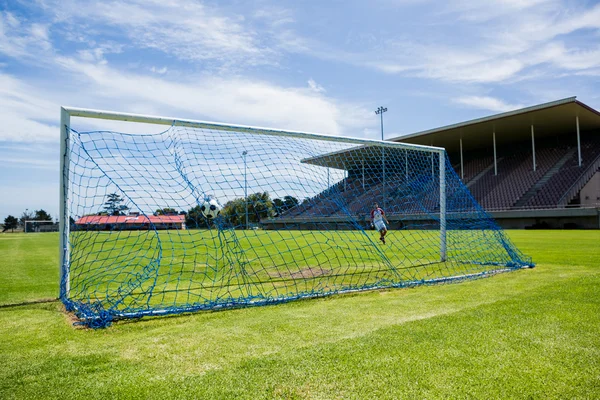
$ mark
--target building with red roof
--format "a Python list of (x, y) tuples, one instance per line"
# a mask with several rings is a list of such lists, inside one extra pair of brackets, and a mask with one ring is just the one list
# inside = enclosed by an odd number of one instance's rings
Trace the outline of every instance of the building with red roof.
[(128, 215), (90, 215), (79, 218), (75, 223), (76, 230), (126, 230), (171, 229), (182, 230), (186, 229), (185, 224), (185, 215), (140, 215), (136, 213), (132, 213)]

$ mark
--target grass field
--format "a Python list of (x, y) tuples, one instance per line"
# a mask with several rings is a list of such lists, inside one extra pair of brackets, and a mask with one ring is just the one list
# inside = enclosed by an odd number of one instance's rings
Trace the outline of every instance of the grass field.
[(395, 230), (390, 233), (385, 247), (379, 242), (377, 233), (358, 230), (289, 231), (283, 230), (194, 230), (138, 231), (75, 231), (70, 236), (70, 299), (75, 303), (74, 308), (87, 311), (77, 314), (87, 321), (98, 321), (98, 312), (89, 310), (99, 304), (112, 315), (135, 314), (194, 307), (206, 309), (233, 304), (280, 301), (285, 299), (321, 295), (375, 287), (379, 288), (424, 281), (491, 272), (502, 266), (527, 262), (510, 256), (496, 230), (447, 230), (447, 262), (440, 261), (440, 234), (438, 230)]
[[(370, 292), (261, 307), (117, 323), (105, 330), (74, 329), (58, 302), (0, 307), (0, 398), (143, 398), (292, 398), (541, 398), (600, 398), (600, 231), (513, 231), (508, 234), (515, 244), (538, 264), (536, 268), (458, 284)], [(0, 305), (57, 297), (58, 289), (58, 236), (54, 234), (4, 234), (0, 236)]]

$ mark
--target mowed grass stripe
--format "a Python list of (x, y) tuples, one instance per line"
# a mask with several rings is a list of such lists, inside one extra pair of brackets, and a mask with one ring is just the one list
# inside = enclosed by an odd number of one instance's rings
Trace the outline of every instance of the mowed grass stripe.
[(0, 305), (45, 299), (58, 297), (58, 282), (59, 278), (58, 257), (58, 233), (52, 233), (6, 234), (0, 234), (0, 252), (2, 256), (0, 260)]

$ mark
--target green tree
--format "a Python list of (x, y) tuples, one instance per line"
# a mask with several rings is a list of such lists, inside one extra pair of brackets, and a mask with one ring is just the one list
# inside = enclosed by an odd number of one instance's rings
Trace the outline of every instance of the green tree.
[(207, 218), (205, 218), (201, 211), (201, 206), (197, 205), (189, 210), (186, 215), (185, 221), (187, 229), (199, 229), (208, 227), (208, 223)]
[(26, 221), (35, 219), (34, 218), (34, 216), (35, 214), (26, 210), (26, 211), (22, 213), (21, 217), (19, 219), (19, 225), (23, 226), (24, 228), (25, 222)]
[(130, 208), (123, 204), (124, 200), (116, 193), (112, 193), (107, 195), (107, 199), (103, 207), (105, 211), (108, 215), (113, 215), (117, 216), (120, 215), (124, 215), (127, 210)]
[(286, 195), (288, 196), (284, 196), (283, 200), (278, 198), (274, 199), (273, 202), (274, 208), (277, 214), (284, 212), (298, 205), (300, 201), (296, 198), (292, 196)]
[(286, 210), (288, 210), (298, 205), (299, 204), (299, 200), (297, 198), (288, 195), (284, 197), (284, 203)]
[(19, 220), (15, 217), (11, 215), (10, 215), (5, 218), (3, 232), (6, 232), (9, 228), (14, 233), (14, 229), (18, 227)]
[(234, 227), (244, 226), (245, 206), (244, 198), (239, 198), (231, 201), (227, 202), (221, 212), (221, 216), (230, 224)]
[(52, 218), (45, 210), (41, 209), (40, 210), (36, 210), (33, 218), (34, 220), (43, 221), (52, 221)]
[(246, 204), (248, 211), (248, 223), (258, 223), (262, 219), (272, 217), (276, 214), (275, 206), (274, 202), (270, 199), (268, 192), (260, 192), (249, 195), (247, 199), (241, 198), (235, 199), (226, 203), (221, 213), (223, 217), (228, 222), (235, 227), (245, 227), (246, 223), (245, 217), (246, 213)]
[(249, 222), (258, 223), (261, 219), (273, 217), (275, 213), (273, 202), (270, 198), (268, 192), (255, 193), (248, 196), (249, 214)]

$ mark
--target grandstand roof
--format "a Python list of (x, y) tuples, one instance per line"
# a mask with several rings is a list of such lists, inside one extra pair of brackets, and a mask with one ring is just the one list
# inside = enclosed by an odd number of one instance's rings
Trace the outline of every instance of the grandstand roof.
[[(441, 127), (393, 138), (387, 140), (406, 143), (442, 147), (450, 153), (459, 151), (461, 135), (463, 140), (463, 150), (468, 151), (492, 146), (492, 137), (494, 130), (496, 134), (496, 142), (498, 146), (509, 143), (516, 143), (531, 139), (531, 128), (533, 124), (536, 139), (548, 136), (557, 136), (572, 133), (575, 141), (576, 127), (575, 116), (579, 117), (580, 132), (600, 130), (600, 112), (579, 101), (574, 96), (555, 101)], [(363, 159), (366, 165), (379, 163), (381, 159), (380, 150), (370, 146), (358, 146), (352, 148), (305, 159), (301, 162), (320, 166), (346, 170), (357, 168)]]
[(462, 135), (463, 141), (463, 150), (471, 150), (491, 146), (492, 140), (492, 132), (496, 131), (496, 141), (498, 145), (525, 140), (531, 138), (531, 128), (533, 124), (536, 139), (547, 136), (556, 136), (571, 133), (575, 136), (576, 130), (575, 116), (579, 117), (580, 132), (600, 130), (600, 112), (579, 101), (574, 96), (563, 99), (546, 103), (441, 127), (397, 137), (389, 140), (416, 144), (444, 147), (449, 152), (459, 151), (459, 141)]
[(321, 155), (300, 160), (304, 163), (325, 167), (344, 170), (349, 170), (357, 168), (364, 164), (366, 166), (375, 165), (381, 162), (381, 156), (383, 147), (367, 146), (363, 145)]

